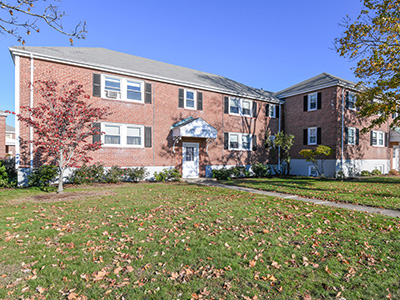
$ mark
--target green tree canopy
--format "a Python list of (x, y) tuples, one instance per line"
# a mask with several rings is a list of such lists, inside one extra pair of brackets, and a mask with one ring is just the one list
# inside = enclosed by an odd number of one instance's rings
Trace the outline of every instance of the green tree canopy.
[[(394, 114), (399, 112), (400, 98), (400, 0), (363, 0), (363, 8), (356, 20), (352, 21), (348, 16), (343, 23), (345, 30), (341, 38), (335, 40), (336, 51), (341, 55), (357, 62), (357, 66), (354, 73), (360, 80), (357, 86), (360, 90), (356, 104), (360, 107), (360, 116), (376, 116), (373, 120), (371, 124), (367, 129), (372, 129), (375, 125), (379, 125), (385, 123)], [(400, 126), (400, 118), (398, 115), (391, 123), (391, 127)]]

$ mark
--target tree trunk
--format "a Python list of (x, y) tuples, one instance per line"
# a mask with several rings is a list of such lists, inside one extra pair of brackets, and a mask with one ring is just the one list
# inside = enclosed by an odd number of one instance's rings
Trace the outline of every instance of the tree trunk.
[(57, 193), (62, 193), (63, 191), (63, 180), (64, 168), (59, 168), (60, 172), (59, 173), (59, 181), (58, 186)]

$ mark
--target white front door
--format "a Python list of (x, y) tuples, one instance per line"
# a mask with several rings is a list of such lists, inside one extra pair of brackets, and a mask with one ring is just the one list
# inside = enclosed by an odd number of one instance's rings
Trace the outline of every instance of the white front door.
[(393, 147), (393, 169), (400, 170), (400, 146), (396, 146), (398, 147)]
[(182, 176), (184, 178), (194, 178), (199, 177), (199, 144), (197, 143), (183, 143), (183, 147)]

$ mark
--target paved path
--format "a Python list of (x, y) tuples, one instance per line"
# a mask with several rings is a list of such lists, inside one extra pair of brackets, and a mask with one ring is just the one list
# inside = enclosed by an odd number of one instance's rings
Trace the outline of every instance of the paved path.
[(318, 199), (301, 197), (299, 196), (281, 193), (275, 192), (265, 191), (242, 187), (231, 185), (225, 185), (212, 180), (196, 179), (189, 179), (185, 181), (192, 184), (197, 184), (225, 188), (244, 192), (248, 192), (263, 195), (306, 202), (313, 203), (318, 205), (322, 205), (341, 208), (351, 210), (362, 212), (372, 213), (379, 214), (391, 217), (395, 217), (400, 218), (400, 211), (392, 210), (388, 209), (384, 209), (361, 205), (350, 204), (346, 203), (340, 203), (332, 201), (327, 201)]

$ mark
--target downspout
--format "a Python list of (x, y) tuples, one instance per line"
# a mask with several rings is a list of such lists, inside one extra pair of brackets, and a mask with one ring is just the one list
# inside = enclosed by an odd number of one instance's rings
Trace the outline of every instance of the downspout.
[[(280, 103), (279, 106), (279, 110), (278, 123), (279, 121), (278, 126), (278, 132), (282, 131), (281, 130), (281, 109), (282, 107)], [(279, 145), (278, 150), (278, 168), (280, 172), (282, 171), (281, 168), (280, 160), (281, 156), (281, 148)]]
[[(15, 109), (16, 115), (20, 114), (20, 56), (15, 56)], [(20, 165), (20, 123), (17, 116), (15, 121), (15, 137), (16, 141), (15, 150), (15, 167), (17, 171), (18, 172)], [(19, 178), (18, 181), (19, 183)]]
[[(33, 54), (30, 54), (30, 108), (33, 108), (34, 92), (33, 86), (34, 72), (34, 63)], [(32, 143), (33, 137), (33, 127), (30, 127), (30, 139), (29, 137), (30, 143), (30, 168), (33, 169), (33, 141)]]
[(342, 85), (342, 107), (341, 118), (342, 120), (341, 125), (341, 168), (340, 168), (343, 173), (344, 164), (344, 137), (343, 139), (344, 133), (344, 88)]

